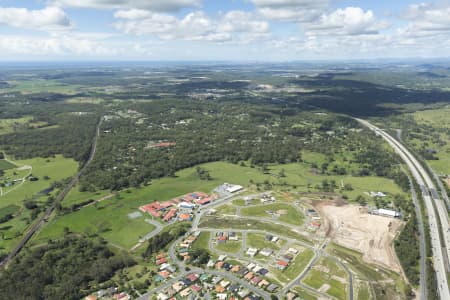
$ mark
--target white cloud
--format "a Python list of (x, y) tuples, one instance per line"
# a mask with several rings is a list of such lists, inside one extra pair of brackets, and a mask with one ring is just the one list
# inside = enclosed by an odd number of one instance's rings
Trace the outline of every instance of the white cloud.
[(169, 40), (187, 40), (200, 41), (223, 42), (246, 36), (245, 40), (252, 39), (247, 35), (252, 35), (254, 37), (269, 33), (269, 25), (267, 22), (255, 19), (251, 13), (240, 11), (231, 11), (222, 16), (219, 20), (214, 20), (202, 12), (198, 11), (189, 13), (182, 18), (178, 18), (172, 15), (161, 13), (157, 13), (145, 10), (131, 9), (133, 10), (119, 10), (113, 15), (120, 20), (114, 24), (116, 29), (127, 34), (144, 35), (156, 35), (162, 39)]
[(220, 22), (219, 22), (217, 30), (223, 32), (239, 32), (262, 33), (269, 33), (269, 26), (268, 22), (255, 19), (251, 13), (240, 11), (231, 11), (226, 13)]
[(93, 57), (107, 55), (113, 55), (117, 54), (117, 50), (103, 43), (84, 38), (68, 35), (62, 35), (51, 37), (37, 37), (29, 36), (7, 35), (0, 35), (0, 50), (1, 56), (6, 56), (10, 55), (17, 56), (23, 56), (26, 60), (28, 57), (51, 56), (76, 56)]
[(263, 16), (270, 19), (283, 21), (306, 22), (312, 21), (322, 14), (327, 8), (330, 0), (251, 0), (256, 7), (258, 12)]
[(315, 22), (306, 26), (307, 32), (309, 34), (320, 34), (343, 35), (377, 34), (379, 30), (386, 27), (386, 23), (377, 21), (372, 11), (370, 10), (365, 11), (358, 7), (348, 7), (343, 9), (338, 9), (329, 14), (324, 14)]
[(176, 11), (188, 7), (196, 7), (201, 4), (201, 0), (160, 0), (162, 1), (154, 0), (50, 0), (51, 3), (58, 5), (70, 7), (86, 8), (107, 9), (145, 9), (153, 11), (161, 12)]
[(423, 3), (417, 4), (410, 5), (404, 15), (404, 18), (410, 20), (407, 30), (410, 34), (419, 36), (424, 35), (428, 35), (439, 34), (447, 32), (450, 32), (450, 4), (441, 4), (439, 5), (431, 3)]
[(43, 30), (55, 30), (71, 28), (73, 25), (70, 19), (62, 9), (57, 7), (49, 7), (39, 10), (29, 10), (25, 8), (8, 8), (0, 7), (0, 24), (19, 28)]

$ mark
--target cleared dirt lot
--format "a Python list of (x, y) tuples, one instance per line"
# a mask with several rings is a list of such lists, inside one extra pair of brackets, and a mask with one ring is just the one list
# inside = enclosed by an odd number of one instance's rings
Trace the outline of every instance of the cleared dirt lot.
[(401, 220), (379, 216), (371, 215), (356, 205), (337, 205), (333, 202), (323, 202), (316, 205), (316, 208), (324, 219), (324, 224), (323, 228), (328, 236), (336, 243), (345, 247), (361, 252), (365, 261), (383, 266), (389, 269), (401, 273), (401, 268), (393, 248), (392, 242), (401, 225)]

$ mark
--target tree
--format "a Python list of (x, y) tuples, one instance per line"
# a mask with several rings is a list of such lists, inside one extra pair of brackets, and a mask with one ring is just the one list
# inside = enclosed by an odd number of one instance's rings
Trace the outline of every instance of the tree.
[(362, 195), (358, 195), (356, 199), (356, 203), (357, 202), (362, 206), (366, 206), (367, 204), (367, 200)]
[(66, 236), (70, 234), (70, 229), (69, 228), (65, 226), (63, 229), (63, 235)]

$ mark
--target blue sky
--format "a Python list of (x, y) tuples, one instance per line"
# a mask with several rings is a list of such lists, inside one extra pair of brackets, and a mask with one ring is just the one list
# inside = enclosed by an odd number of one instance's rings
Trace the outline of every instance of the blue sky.
[(0, 60), (167, 60), (285, 61), (294, 60), (329, 59), (415, 58), (449, 57), (450, 44), (450, 1), (419, 2), (403, 0), (390, 1), (344, 0), (75, 0), (0, 0)]

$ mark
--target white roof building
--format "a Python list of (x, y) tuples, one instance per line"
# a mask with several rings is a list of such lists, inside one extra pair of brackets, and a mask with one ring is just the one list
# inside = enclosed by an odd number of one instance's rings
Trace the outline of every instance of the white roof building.
[(271, 249), (265, 248), (266, 249), (262, 249), (260, 252), (260, 254), (267, 257), (271, 255), (273, 251)]
[(225, 190), (230, 193), (234, 193), (243, 189), (244, 188), (240, 185), (232, 185), (234, 184), (225, 183), (224, 186), (225, 186)]
[(195, 208), (196, 204), (187, 202), (180, 202), (178, 205), (178, 207), (183, 208)]
[(253, 257), (258, 253), (258, 249), (254, 248), (248, 248), (247, 252), (245, 253), (248, 255), (252, 257)]
[(299, 251), (297, 249), (293, 248), (289, 248), (288, 251), (289, 252), (293, 254), (297, 254)]
[(227, 257), (227, 255), (220, 255), (218, 259), (218, 261), (224, 261)]
[(401, 217), (401, 213), (393, 210), (380, 208), (380, 209), (375, 210), (374, 213), (380, 215), (396, 218), (397, 217)]

